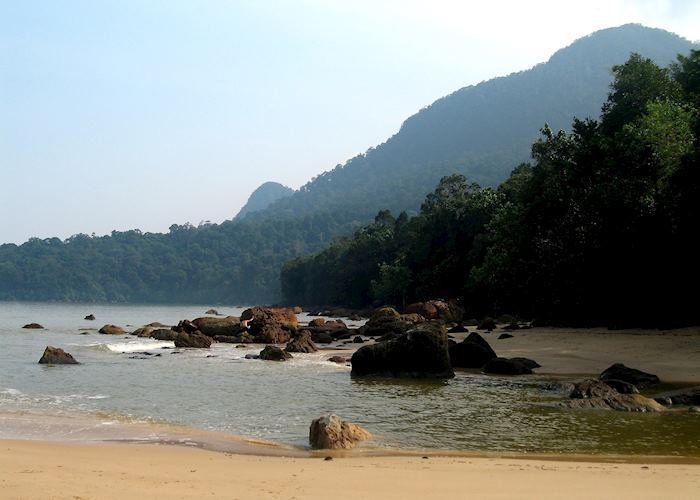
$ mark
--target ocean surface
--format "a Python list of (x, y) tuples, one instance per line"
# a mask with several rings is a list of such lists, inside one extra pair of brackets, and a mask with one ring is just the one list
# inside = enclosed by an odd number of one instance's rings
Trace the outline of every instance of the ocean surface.
[[(326, 361), (333, 353), (323, 350), (313, 354), (294, 354), (294, 360), (281, 363), (245, 359), (245, 354), (257, 354), (263, 346), (256, 345), (240, 349), (231, 344), (213, 344), (212, 349), (175, 349), (171, 342), (99, 334), (96, 330), (106, 323), (118, 324), (130, 331), (155, 320), (168, 325), (202, 316), (208, 306), (80, 305), (0, 302), (0, 438), (67, 439), (120, 438), (120, 432), (112, 430), (114, 423), (158, 423), (259, 438), (295, 446), (307, 446), (310, 420), (329, 412), (362, 425), (377, 437), (370, 445), (383, 448), (565, 454), (626, 454), (700, 457), (700, 417), (686, 412), (643, 414), (558, 408), (562, 395), (551, 387), (564, 379), (545, 376), (499, 377), (459, 371), (453, 380), (437, 382), (350, 378), (350, 367)], [(81, 365), (50, 366), (37, 364), (46, 345), (59, 346), (74, 355)], [(57, 426), (50, 423), (61, 418), (67, 421), (93, 422), (89, 425)], [(20, 328), (31, 321), (43, 324), (45, 330), (29, 330)], [(216, 308), (223, 314), (240, 315), (242, 308)], [(96, 321), (83, 320), (87, 314), (95, 314)], [(301, 322), (311, 319), (299, 314)]]

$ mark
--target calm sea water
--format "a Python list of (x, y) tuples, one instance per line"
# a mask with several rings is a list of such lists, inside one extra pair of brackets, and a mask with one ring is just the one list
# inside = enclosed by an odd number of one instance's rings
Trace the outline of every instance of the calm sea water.
[[(331, 353), (296, 354), (293, 360), (281, 363), (246, 360), (244, 355), (259, 352), (261, 346), (239, 349), (229, 344), (215, 344), (208, 350), (173, 349), (171, 343), (131, 337), (100, 335), (95, 330), (106, 323), (137, 327), (153, 321), (171, 324), (201, 316), (209, 306), (74, 305), (0, 302), (0, 412), (7, 415), (74, 415), (80, 413), (120, 416), (137, 421), (158, 421), (267, 439), (293, 445), (306, 445), (310, 420), (330, 411), (364, 426), (378, 437), (373, 444), (384, 447), (506, 452), (646, 454), (700, 457), (700, 415), (685, 413), (640, 414), (560, 409), (554, 404), (563, 397), (547, 388), (554, 379), (546, 376), (500, 377), (463, 372), (446, 382), (419, 382), (350, 378), (350, 368), (325, 361)], [(77, 366), (50, 366), (36, 364), (46, 345), (62, 347), (82, 363)], [(16, 429), (4, 424), (0, 417), (0, 437), (16, 437)], [(24, 330), (22, 324), (40, 322), (46, 330)], [(239, 315), (242, 309), (220, 308), (221, 313)], [(95, 314), (97, 321), (82, 320), (89, 313)], [(38, 428), (31, 437), (47, 438)]]

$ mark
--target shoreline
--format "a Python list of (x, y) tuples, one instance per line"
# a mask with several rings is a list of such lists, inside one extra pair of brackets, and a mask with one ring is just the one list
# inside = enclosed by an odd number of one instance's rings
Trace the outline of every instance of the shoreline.
[[(4, 498), (200, 498), (204, 496), (231, 498), (394, 498), (398, 499), (453, 498), (468, 495), (475, 498), (556, 499), (564, 497), (575, 499), (632, 497), (644, 499), (689, 498), (696, 494), (700, 478), (700, 464), (656, 463), (644, 460), (632, 463), (606, 462), (599, 460), (548, 460), (537, 457), (512, 457), (431, 456), (427, 459), (419, 456), (353, 456), (324, 460), (327, 454), (317, 457), (249, 456), (182, 447), (116, 443), (56, 443), (41, 441), (0, 440), (0, 479)], [(573, 487), (583, 479), (590, 487)]]

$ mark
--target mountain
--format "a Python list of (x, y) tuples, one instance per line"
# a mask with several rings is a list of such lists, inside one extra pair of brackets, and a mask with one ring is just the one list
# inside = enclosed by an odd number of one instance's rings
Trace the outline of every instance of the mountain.
[(265, 209), (271, 204), (278, 200), (292, 195), (294, 190), (281, 184), (274, 182), (266, 182), (261, 185), (251, 194), (246, 203), (235, 217), (237, 219), (244, 218), (247, 214)]
[(555, 53), (549, 61), (526, 71), (468, 86), (440, 99), (406, 120), (398, 132), (384, 143), (320, 175), (289, 196), (278, 199), (267, 206), (218, 225), (172, 225), (169, 233), (113, 232), (111, 236), (97, 237), (78, 235), (63, 241), (53, 238), (31, 240), (20, 246), (9, 244), (0, 246), (0, 300), (41, 300), (230, 303), (274, 301), (279, 298), (279, 272), (285, 261), (327, 247), (335, 238), (369, 222), (380, 209), (415, 211), (443, 176), (458, 172), (483, 185), (496, 185), (507, 177), (511, 170), (529, 157), (530, 145), (546, 122), (554, 129), (567, 129), (574, 117), (596, 117), (608, 91), (613, 65), (624, 63), (634, 51), (665, 67), (680, 53), (688, 53), (694, 44), (668, 32), (636, 25), (627, 25), (596, 32)]

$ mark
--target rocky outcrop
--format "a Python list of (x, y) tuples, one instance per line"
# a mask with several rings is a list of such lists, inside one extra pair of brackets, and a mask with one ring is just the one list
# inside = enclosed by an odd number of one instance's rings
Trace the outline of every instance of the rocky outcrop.
[(40, 364), (79, 364), (73, 357), (70, 353), (65, 352), (63, 349), (51, 346), (47, 346), (41, 358), (38, 362)]
[(311, 337), (311, 333), (307, 330), (302, 330), (286, 345), (285, 350), (286, 352), (310, 353), (318, 351), (318, 349), (314, 343)]
[(371, 433), (357, 425), (347, 421), (342, 421), (337, 415), (326, 415), (318, 418), (312, 421), (309, 431), (309, 441), (312, 448), (321, 449), (349, 449), (354, 447), (357, 443), (372, 438)]
[(26, 329), (44, 329), (44, 328), (41, 324), (35, 323), (28, 323), (30, 324), (26, 324), (21, 328)]
[(603, 409), (632, 412), (657, 412), (664, 411), (664, 407), (656, 401), (638, 394), (621, 394), (601, 380), (588, 379), (574, 384), (573, 388), (569, 396), (571, 399), (563, 404), (570, 408)]
[(448, 342), (447, 335), (443, 327), (429, 323), (425, 323), (414, 328), (392, 340), (364, 346), (354, 353), (351, 359), (353, 376), (374, 375), (414, 378), (449, 378), (454, 376), (448, 353)]
[(393, 334), (397, 335), (401, 335), (417, 325), (426, 322), (426, 318), (414, 313), (401, 315), (395, 309), (388, 307), (383, 307), (376, 310), (365, 325), (358, 329), (358, 333), (365, 336), (374, 337), (385, 337)]
[(229, 316), (225, 317), (202, 317), (194, 319), (191, 323), (195, 328), (205, 335), (212, 337), (220, 335), (225, 336), (234, 336), (239, 334), (245, 330), (239, 318), (234, 316)]
[(665, 392), (652, 396), (653, 399), (662, 404), (683, 405), (700, 405), (700, 386), (693, 387), (678, 390)]
[(288, 342), (296, 331), (298, 326), (298, 320), (292, 309), (282, 308), (268, 308), (254, 307), (244, 311), (241, 316), (241, 322), (248, 325), (249, 332), (251, 333), (257, 342), (262, 343), (279, 344)]
[(176, 332), (177, 334), (174, 339), (175, 347), (182, 348), (209, 348), (214, 340), (210, 337), (205, 335), (198, 331), (189, 333), (182, 331), (184, 332)]
[(152, 331), (151, 334), (151, 338), (158, 340), (165, 341), (174, 341), (178, 336), (178, 332), (168, 328), (160, 328)]
[(247, 332), (243, 332), (243, 333), (233, 336), (218, 335), (214, 336), (214, 340), (218, 342), (226, 343), (245, 344), (249, 344), (255, 342), (254, 338)]
[(658, 385), (660, 382), (658, 376), (641, 371), (637, 369), (627, 367), (621, 363), (616, 363), (611, 366), (600, 374), (599, 378), (604, 381), (610, 379), (621, 380), (629, 383), (640, 389), (648, 388)]
[(405, 308), (405, 313), (409, 314), (413, 313), (418, 314), (428, 320), (438, 319), (447, 322), (457, 322), (463, 320), (464, 310), (454, 302), (448, 302), (440, 300), (431, 300), (426, 302), (420, 302), (411, 304)]
[(449, 348), (449, 353), (451, 362), (453, 367), (468, 368), (482, 368), (488, 361), (497, 357), (496, 353), (491, 347), (486, 340), (477, 333), (473, 332), (466, 337), (461, 343), (452, 344)]
[(532, 364), (524, 360), (524, 358), (511, 358), (509, 359), (497, 357), (488, 360), (482, 369), (484, 373), (490, 374), (513, 375), (532, 374)]
[(259, 353), (259, 359), (263, 360), (276, 361), (285, 361), (289, 359), (292, 359), (292, 355), (276, 346), (267, 346)]
[(102, 327), (99, 331), (100, 334), (118, 335), (122, 335), (126, 333), (124, 329), (122, 327), (115, 325), (111, 324), (107, 324)]
[(614, 389), (621, 394), (632, 394), (639, 393), (639, 391), (634, 385), (624, 381), (615, 379), (605, 379), (604, 383)]

